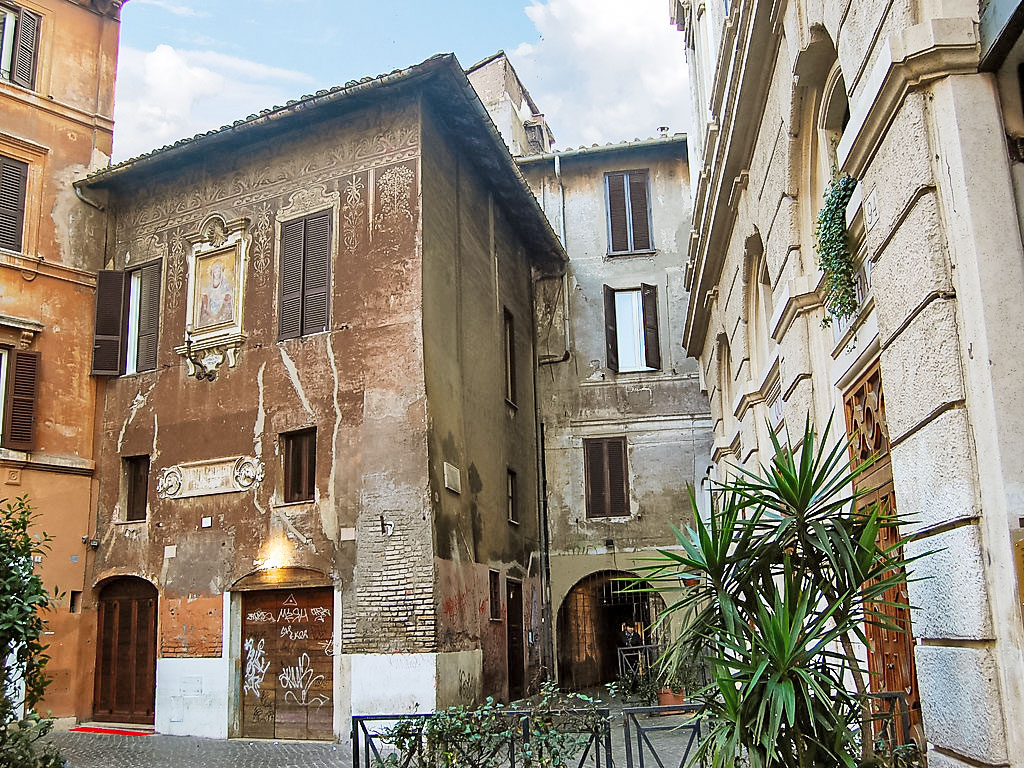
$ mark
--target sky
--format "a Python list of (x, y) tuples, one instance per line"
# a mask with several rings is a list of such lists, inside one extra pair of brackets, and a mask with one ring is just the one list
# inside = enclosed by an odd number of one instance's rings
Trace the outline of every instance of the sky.
[(418, 63), (436, 53), (454, 52), (465, 68), (503, 48), (555, 134), (557, 149), (654, 136), (662, 125), (674, 132), (687, 130), (689, 101), (682, 35), (669, 23), (669, 0), (390, 0), (386, 2), (337, 0), (132, 0), (123, 6), (115, 104), (114, 161), (122, 160), (313, 92)]

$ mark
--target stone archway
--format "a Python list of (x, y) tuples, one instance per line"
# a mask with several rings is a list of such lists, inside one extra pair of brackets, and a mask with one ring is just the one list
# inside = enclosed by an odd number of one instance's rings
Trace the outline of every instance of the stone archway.
[(622, 571), (605, 570), (593, 573), (580, 580), (570, 589), (559, 608), (557, 620), (559, 681), (563, 687), (578, 690), (598, 686), (618, 678), (618, 650), (623, 641), (623, 625), (632, 625), (636, 630), (643, 644), (656, 644), (660, 640), (652, 634), (650, 627), (665, 604), (659, 593), (624, 591), (625, 579), (635, 579), (637, 574)]
[(111, 579), (100, 588), (98, 604), (97, 649), (93, 717), (100, 721), (146, 724), (154, 723), (156, 669), (157, 589), (145, 579), (127, 576)]

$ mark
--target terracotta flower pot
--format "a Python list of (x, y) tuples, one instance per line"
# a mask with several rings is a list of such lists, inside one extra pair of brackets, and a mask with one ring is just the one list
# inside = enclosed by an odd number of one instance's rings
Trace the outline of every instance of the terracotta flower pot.
[(664, 688), (658, 691), (658, 702), (659, 706), (681, 706), (686, 703), (685, 692), (674, 693), (670, 688)]

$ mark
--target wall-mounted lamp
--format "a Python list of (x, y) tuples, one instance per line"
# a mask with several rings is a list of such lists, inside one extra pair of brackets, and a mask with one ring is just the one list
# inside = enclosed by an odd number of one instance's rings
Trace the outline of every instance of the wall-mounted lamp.
[(90, 548), (94, 550), (98, 549), (100, 543), (98, 539), (90, 539), (89, 544)]
[(192, 336), (190, 330), (186, 330), (186, 345), (185, 356), (194, 368), (194, 375), (196, 379), (200, 381), (204, 380), (213, 381), (216, 377), (216, 370), (208, 370), (205, 366), (201, 358), (192, 350)]

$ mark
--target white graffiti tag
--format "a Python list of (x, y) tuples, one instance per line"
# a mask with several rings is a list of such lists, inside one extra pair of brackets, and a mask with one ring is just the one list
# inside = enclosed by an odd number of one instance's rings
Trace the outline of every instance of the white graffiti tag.
[(257, 697), (261, 697), (261, 686), (267, 671), (271, 663), (265, 658), (264, 639), (260, 639), (256, 644), (253, 638), (247, 638), (244, 645), (246, 657), (245, 677), (243, 689), (243, 693), (251, 692)]
[(310, 659), (308, 653), (303, 653), (298, 658), (295, 666), (285, 667), (279, 676), (279, 684), (286, 690), (285, 701), (291, 701), (300, 706), (313, 706), (318, 708), (329, 701), (328, 697), (318, 694), (309, 697), (309, 689), (314, 685), (324, 679), (324, 675), (315, 675), (310, 665)]
[(325, 623), (330, 618), (331, 612), (329, 608), (316, 606), (309, 609), (316, 622)]

